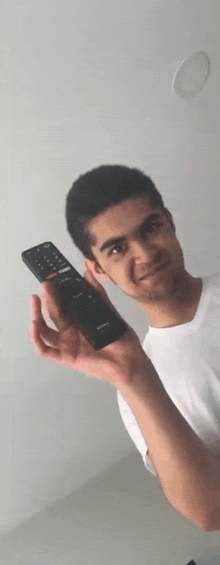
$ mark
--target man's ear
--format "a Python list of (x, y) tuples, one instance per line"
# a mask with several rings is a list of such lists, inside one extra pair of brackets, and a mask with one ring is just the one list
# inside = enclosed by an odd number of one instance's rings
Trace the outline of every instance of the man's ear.
[(96, 262), (97, 261), (92, 261), (88, 259), (84, 258), (83, 262), (85, 267), (85, 271), (87, 267), (90, 271), (91, 271), (93, 275), (98, 281), (105, 280), (109, 282), (113, 282), (111, 280), (106, 273), (104, 273), (102, 269)]
[(171, 230), (175, 233), (176, 229), (173, 219), (172, 215), (168, 209), (166, 208), (164, 208), (164, 214), (170, 225)]

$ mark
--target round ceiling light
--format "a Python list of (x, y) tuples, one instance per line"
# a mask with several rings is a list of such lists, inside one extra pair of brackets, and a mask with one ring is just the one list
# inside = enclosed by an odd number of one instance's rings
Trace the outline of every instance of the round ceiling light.
[(173, 92), (179, 97), (184, 99), (193, 98), (199, 93), (207, 79), (210, 73), (210, 59), (206, 53), (202, 51), (196, 52), (182, 62), (176, 71), (173, 78), (172, 85)]

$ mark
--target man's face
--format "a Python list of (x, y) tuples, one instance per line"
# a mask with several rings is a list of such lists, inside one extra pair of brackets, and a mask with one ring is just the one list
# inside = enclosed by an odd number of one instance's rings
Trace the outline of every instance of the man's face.
[[(184, 264), (182, 251), (178, 241), (175, 236), (175, 227), (171, 215), (167, 209), (166, 215), (158, 208), (152, 209), (148, 199), (144, 194), (130, 198), (119, 204), (110, 208), (89, 223), (89, 232), (95, 236), (96, 241), (92, 248), (93, 253), (96, 258), (96, 262), (87, 261), (96, 278), (110, 281), (117, 285), (126, 294), (141, 303), (162, 299), (169, 296), (174, 282), (174, 278), (184, 270)], [(170, 263), (156, 274), (140, 280), (143, 276), (148, 274), (165, 263)], [(120, 242), (107, 243), (110, 238), (122, 238)]]

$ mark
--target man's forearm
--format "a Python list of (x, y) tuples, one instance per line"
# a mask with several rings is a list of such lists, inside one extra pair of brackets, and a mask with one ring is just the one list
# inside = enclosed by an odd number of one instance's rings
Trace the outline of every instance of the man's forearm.
[[(146, 371), (134, 377), (130, 384), (117, 388), (131, 409), (135, 417), (146, 442), (164, 494), (172, 506), (184, 517), (203, 529), (206, 523), (208, 509), (207, 504), (212, 476), (213, 457), (207, 448), (193, 430), (177, 408), (167, 393), (150, 359), (146, 355)], [(178, 387), (178, 374), (176, 376)]]

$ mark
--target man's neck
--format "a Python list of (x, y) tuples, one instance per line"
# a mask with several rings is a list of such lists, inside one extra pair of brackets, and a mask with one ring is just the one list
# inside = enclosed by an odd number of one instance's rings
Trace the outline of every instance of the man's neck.
[(172, 327), (183, 324), (189, 322), (193, 320), (196, 314), (201, 296), (202, 290), (202, 278), (193, 279), (192, 283), (189, 288), (189, 291), (185, 293), (182, 302), (181, 300), (177, 306), (171, 307), (170, 311), (165, 312), (156, 314), (149, 317), (149, 322), (151, 327), (162, 328)]

